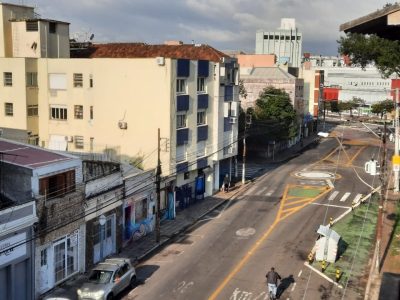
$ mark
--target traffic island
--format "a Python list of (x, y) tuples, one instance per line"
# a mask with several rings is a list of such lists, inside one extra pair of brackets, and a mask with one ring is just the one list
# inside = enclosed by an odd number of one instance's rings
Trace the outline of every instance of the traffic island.
[(335, 263), (330, 263), (324, 265), (322, 261), (316, 261), (315, 258), (308, 263), (314, 270), (318, 270), (318, 273), (323, 274), (329, 281), (334, 282), (343, 287), (350, 287), (354, 290), (362, 294), (364, 291), (365, 279), (368, 275), (369, 270), (368, 265), (371, 257), (372, 257), (375, 240), (376, 226), (378, 211), (378, 207), (379, 195), (376, 193), (372, 195), (370, 202), (365, 202), (361, 204), (350, 213), (333, 225), (332, 229), (338, 233), (342, 238), (339, 240), (337, 258)]

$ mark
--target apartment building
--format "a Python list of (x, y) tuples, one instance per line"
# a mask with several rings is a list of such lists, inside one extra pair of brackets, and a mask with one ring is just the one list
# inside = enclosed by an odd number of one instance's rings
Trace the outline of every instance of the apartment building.
[(282, 18), (280, 28), (272, 31), (258, 30), (256, 33), (256, 37), (255, 54), (275, 54), (277, 57), (277, 64), (287, 64), (292, 67), (301, 67), (302, 38), (302, 34), (296, 26), (295, 19), (289, 18)]
[[(0, 121), (0, 129), (17, 128), (26, 132), (31, 142), (50, 149), (87, 152), (113, 151), (122, 161), (130, 161), (142, 156), (144, 169), (156, 167), (157, 129), (161, 129), (161, 159), (163, 176), (176, 176), (175, 185), (193, 184), (199, 176), (203, 178), (206, 196), (220, 188), (223, 175), (229, 172), (234, 157), (237, 153), (238, 67), (236, 60), (207, 45), (186, 45), (179, 43), (164, 45), (149, 45), (138, 43), (91, 45), (82, 51), (77, 51), (69, 58), (69, 46), (65, 42), (68, 37), (68, 23), (32, 18), (30, 7), (0, 4), (3, 8), (12, 11), (15, 7), (29, 12), (28, 17), (23, 14), (11, 19), (3, 15), (3, 22), (9, 29), (2, 41), (11, 55), (0, 58), (0, 66), (3, 71), (3, 85), (0, 92), (6, 92), (0, 101), (0, 114), (4, 116)], [(37, 22), (37, 40), (26, 42), (26, 37), (33, 26), (30, 22)], [(37, 54), (32, 52), (36, 46)]]

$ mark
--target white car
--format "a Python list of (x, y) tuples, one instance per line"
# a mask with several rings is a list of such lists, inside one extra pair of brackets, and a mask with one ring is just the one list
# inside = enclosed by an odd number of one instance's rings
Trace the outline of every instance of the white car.
[(91, 272), (88, 278), (88, 281), (83, 284), (82, 287), (77, 290), (78, 298), (80, 300), (111, 300), (118, 294), (128, 287), (134, 288), (136, 281), (136, 273), (134, 268), (131, 264), (129, 259), (125, 258), (116, 258), (112, 259), (107, 259), (103, 262), (98, 264)]

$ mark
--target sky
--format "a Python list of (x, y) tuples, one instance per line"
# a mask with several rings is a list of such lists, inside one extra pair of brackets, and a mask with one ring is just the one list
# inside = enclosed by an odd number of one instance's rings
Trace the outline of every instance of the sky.
[(88, 39), (94, 33), (93, 42), (144, 42), (150, 44), (161, 44), (168, 40), (178, 40), (188, 43), (208, 44), (220, 50), (241, 50), (247, 53), (254, 53), (256, 31), (260, 29), (270, 31), (280, 28), (280, 18), (296, 18), (296, 26), (303, 35), (303, 52), (309, 52), (316, 55), (337, 55), (337, 41), (343, 33), (338, 32), (340, 24), (350, 21), (381, 9), (385, 4), (396, 2), (391, 0), (256, 0), (79, 0), (5, 0), (4, 2), (34, 6), (40, 17), (70, 22), (70, 36), (81, 41)]

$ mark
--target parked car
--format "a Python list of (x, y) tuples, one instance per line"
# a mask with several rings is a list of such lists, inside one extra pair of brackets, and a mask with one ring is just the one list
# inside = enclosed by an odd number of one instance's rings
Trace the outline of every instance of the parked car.
[(135, 286), (136, 278), (136, 273), (134, 268), (131, 264), (129, 259), (125, 258), (115, 258), (111, 259), (107, 259), (103, 262), (98, 264), (91, 272), (86, 282), (77, 290), (78, 298), (80, 300), (88, 299), (95, 300), (110, 300), (126, 288), (129, 287), (133, 288)]

